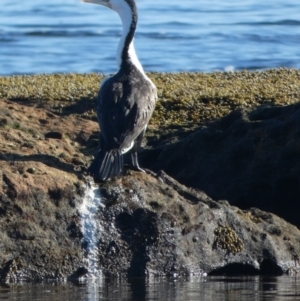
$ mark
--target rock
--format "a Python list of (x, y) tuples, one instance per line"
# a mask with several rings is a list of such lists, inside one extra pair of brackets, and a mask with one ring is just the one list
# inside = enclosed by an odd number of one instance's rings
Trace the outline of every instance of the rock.
[(26, 171), (31, 174), (35, 174), (37, 172), (35, 168), (29, 167)]
[(243, 109), (233, 112), (220, 120), (202, 127), (177, 143), (160, 146), (152, 150), (145, 150), (141, 157), (141, 166), (146, 166), (155, 170), (163, 170), (183, 184), (203, 190), (214, 199), (226, 199), (233, 205), (246, 209), (252, 207), (256, 207), (276, 214), (299, 227), (300, 195), (300, 103), (282, 107), (267, 105), (262, 106), (253, 111)]
[[(59, 278), (71, 276), (80, 266), (84, 266), (84, 251), (81, 240), (82, 235), (78, 228), (80, 224), (80, 219), (77, 209), (78, 204), (82, 203), (82, 187), (75, 186), (76, 177), (65, 173), (59, 173), (53, 168), (48, 167), (48, 172), (30, 174), (26, 179), (22, 175), (11, 172), (8, 166), (2, 163), (3, 172), (0, 177), (0, 233), (0, 279), (6, 281), (43, 279), (48, 278)], [(37, 171), (43, 169), (43, 163), (35, 163)]]
[[(81, 173), (75, 172), (73, 164), (62, 162), (58, 155), (63, 152), (72, 158), (78, 151), (67, 138), (56, 140), (49, 139), (33, 140), (36, 135), (43, 137), (47, 133), (54, 131), (61, 133), (68, 129), (72, 134), (93, 132), (96, 127), (93, 122), (72, 116), (65, 118), (53, 115), (49, 118), (47, 110), (26, 104), (21, 104), (0, 100), (0, 119), (6, 119), (5, 127), (0, 127), (1, 154), (0, 161), (0, 279), (4, 281), (14, 281), (24, 279), (30, 280), (47, 278), (53, 279), (82, 274), (84, 269), (78, 269), (85, 266), (85, 251), (82, 245), (82, 234), (80, 230), (80, 217), (77, 209), (83, 199), (82, 188), (84, 184), (81, 180)], [(13, 126), (17, 120), (23, 127)], [(45, 119), (49, 121), (41, 126), (40, 121)], [(29, 143), (34, 143), (34, 148), (28, 147)], [(9, 114), (6, 113), (9, 106)], [(50, 150), (52, 143), (54, 147)]]
[(300, 231), (294, 226), (274, 215), (255, 208), (244, 210), (231, 206), (226, 201), (216, 202), (200, 191), (188, 188), (178, 183), (161, 171), (156, 177), (150, 175), (135, 173), (101, 185), (100, 190), (104, 199), (105, 207), (99, 208), (98, 219), (103, 229), (99, 243), (99, 253), (100, 265), (104, 274), (108, 276), (123, 275), (137, 277), (153, 275), (185, 275), (190, 274), (199, 275), (207, 273), (212, 274), (269, 274), (280, 275), (292, 269), (300, 270), (297, 265), (300, 248)]
[(47, 139), (51, 138), (52, 139), (61, 139), (63, 138), (63, 134), (60, 132), (49, 132), (45, 134), (45, 138)]
[[(148, 142), (154, 149), (146, 149), (140, 156), (141, 166), (155, 168), (157, 173), (147, 171), (147, 174), (128, 170), (124, 176), (98, 185), (104, 206), (100, 206), (96, 212), (96, 219), (101, 227), (98, 255), (99, 265), (105, 276), (134, 276), (159, 275), (180, 276), (184, 274), (270, 274), (274, 275), (299, 273), (300, 234), (298, 229), (274, 214), (264, 211), (264, 206), (270, 211), (278, 210), (278, 214), (290, 220), (298, 215), (297, 206), (298, 148), (299, 105), (282, 108), (264, 107), (252, 112), (245, 110), (235, 112), (215, 123), (208, 123), (196, 130), (192, 126), (185, 129), (173, 127), (160, 135), (158, 128), (150, 132)], [(0, 126), (0, 279), (7, 282), (20, 280), (51, 279), (85, 276), (89, 271), (86, 259), (88, 248), (81, 225), (82, 219), (79, 209), (82, 203), (87, 179), (84, 171), (97, 150), (99, 128), (97, 122), (82, 118), (70, 107), (64, 116), (57, 115), (33, 103), (21, 103), (2, 100), (0, 104), (0, 120), (4, 120)], [(34, 139), (51, 132), (64, 133), (62, 139)], [(169, 176), (159, 169), (164, 169), (174, 177)], [(231, 204), (241, 204), (239, 209)], [(288, 215), (289, 210), (294, 210), (293, 214)], [(179, 184), (178, 179), (186, 185)], [(84, 111), (85, 105), (79, 110)]]

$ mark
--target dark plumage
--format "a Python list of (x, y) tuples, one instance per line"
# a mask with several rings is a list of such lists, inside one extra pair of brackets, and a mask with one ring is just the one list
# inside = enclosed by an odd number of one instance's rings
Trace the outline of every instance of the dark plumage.
[(118, 12), (121, 18), (123, 25), (123, 34), (118, 48), (117, 57), (119, 64), (119, 71), (113, 76), (103, 81), (98, 95), (97, 106), (97, 113), (100, 129), (100, 149), (96, 157), (87, 171), (93, 176), (95, 181), (106, 180), (121, 175), (123, 171), (123, 154), (129, 151), (131, 152), (132, 164), (136, 170), (144, 171), (139, 166), (137, 156), (137, 152), (141, 145), (146, 128), (154, 109), (157, 98), (156, 88), (149, 78), (145, 74), (136, 56), (133, 45), (133, 39), (137, 21), (137, 12), (135, 4), (133, 0), (83, 0), (86, 2), (91, 2), (101, 4), (109, 7)]

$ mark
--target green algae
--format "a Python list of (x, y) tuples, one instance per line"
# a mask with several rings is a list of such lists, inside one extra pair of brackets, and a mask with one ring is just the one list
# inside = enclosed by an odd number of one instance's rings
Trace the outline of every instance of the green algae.
[[(148, 73), (149, 76), (157, 86), (159, 99), (150, 124), (161, 126), (198, 124), (227, 115), (233, 110), (239, 108), (254, 108), (262, 104), (287, 105), (300, 101), (300, 70), (280, 68), (261, 71), (219, 72), (209, 73)], [(94, 74), (60, 74), (26, 75), (0, 77), (0, 98), (11, 100), (35, 101), (52, 104), (65, 103), (69, 104), (84, 100), (89, 101), (95, 101), (99, 87), (105, 75)]]
[(41, 75), (20, 75), (16, 76), (0, 77), (0, 97), (10, 100), (27, 100), (50, 101), (73, 102), (85, 99), (94, 99), (96, 96), (100, 81), (105, 77), (97, 74), (43, 74)]

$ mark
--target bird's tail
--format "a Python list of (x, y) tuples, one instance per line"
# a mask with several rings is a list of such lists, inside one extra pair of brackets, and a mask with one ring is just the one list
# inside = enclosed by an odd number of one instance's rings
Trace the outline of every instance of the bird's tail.
[(109, 179), (114, 177), (119, 176), (123, 173), (123, 156), (120, 150), (112, 150), (107, 152), (105, 151), (100, 150), (97, 155), (96, 157), (88, 169), (88, 171), (93, 177), (95, 182), (101, 181), (105, 181)]

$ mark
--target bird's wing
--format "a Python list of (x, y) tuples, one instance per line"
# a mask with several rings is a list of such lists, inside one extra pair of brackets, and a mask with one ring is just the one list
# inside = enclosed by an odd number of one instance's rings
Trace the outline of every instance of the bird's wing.
[(106, 143), (108, 148), (115, 148), (122, 149), (127, 147), (132, 143), (145, 127), (149, 121), (153, 112), (157, 97), (155, 88), (147, 82), (141, 82), (136, 89), (135, 89), (125, 81), (116, 82), (107, 80), (102, 86), (99, 92), (98, 99), (98, 106), (97, 110), (98, 118), (102, 135)]

